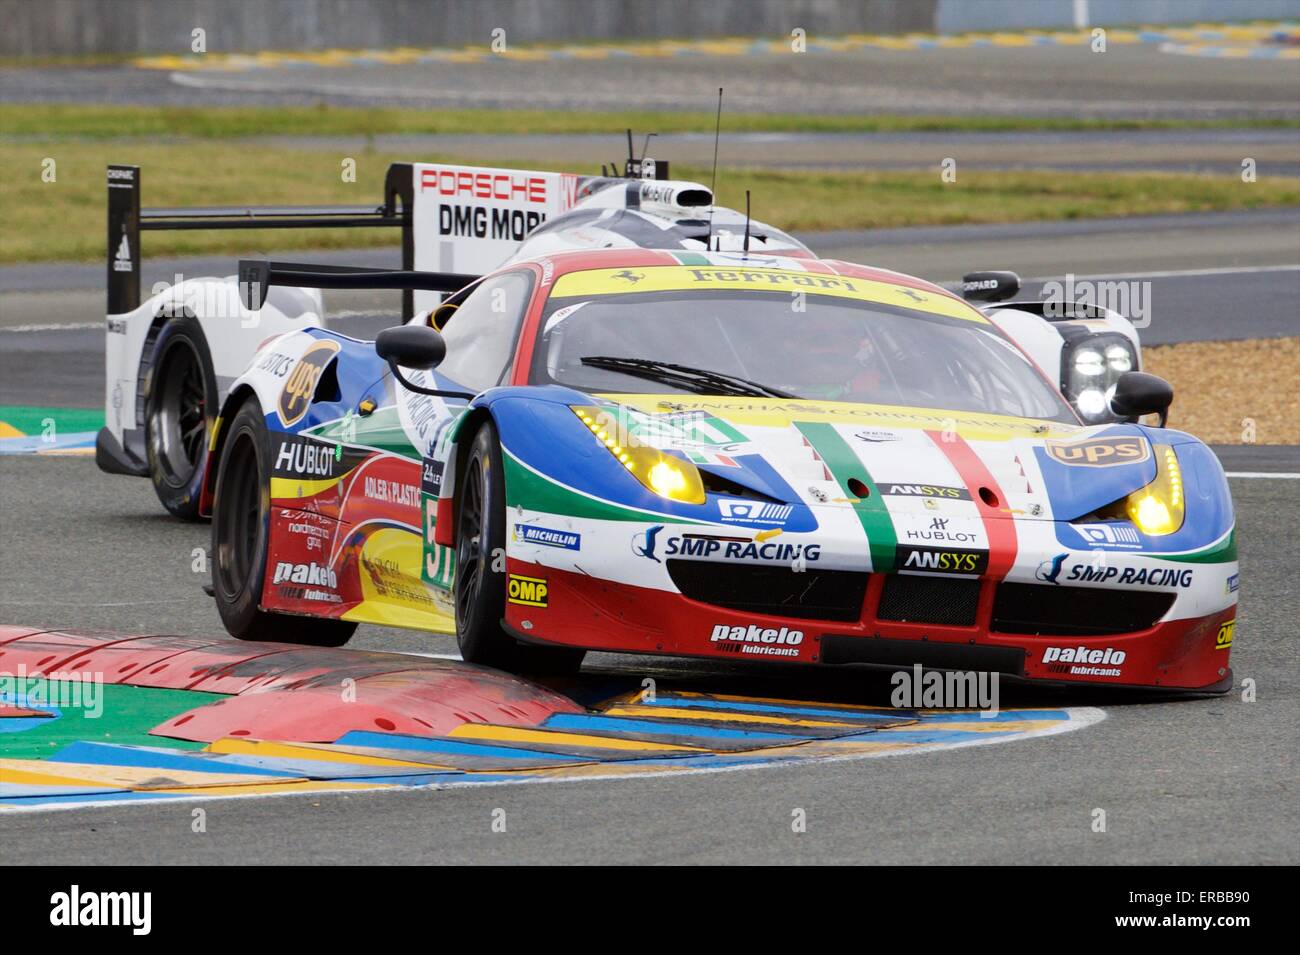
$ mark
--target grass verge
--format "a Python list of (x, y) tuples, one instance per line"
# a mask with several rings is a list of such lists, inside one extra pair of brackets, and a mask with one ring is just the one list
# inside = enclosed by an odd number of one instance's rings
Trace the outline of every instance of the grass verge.
[[(441, 134), (617, 133), (626, 128), (663, 133), (714, 132), (715, 116), (712, 112), (659, 111), (599, 112), (552, 110), (452, 110), (340, 107), (327, 105), (304, 107), (148, 107), (48, 104), (4, 104), (0, 106), (0, 131), (10, 136), (115, 139), (127, 137), (180, 136), (217, 139), (255, 135), (322, 135)], [(1300, 128), (1300, 118), (1238, 119), (1117, 119), (1070, 117), (902, 115), (844, 115), (729, 113), (723, 125), (726, 132), (949, 132), (1275, 128)]]
[[(0, 234), (0, 262), (100, 259), (104, 254), (105, 164), (128, 161), (142, 165), (143, 202), (146, 207), (249, 204), (378, 203), (385, 169), (391, 161), (440, 158), (357, 150), (357, 183), (342, 182), (340, 157), (329, 152), (249, 146), (238, 142), (167, 143), (68, 141), (59, 143), (8, 145), (1, 148), (0, 207), (6, 211), (5, 229)], [(752, 189), (755, 218), (792, 231), (1087, 218), (1300, 205), (1300, 178), (1271, 178), (1247, 185), (1237, 179), (1173, 174), (1062, 173), (1047, 171), (962, 172), (956, 183), (942, 183), (936, 172), (824, 173), (734, 169), (719, 175), (719, 203), (743, 209), (745, 189)], [(272, 232), (183, 232), (148, 238), (147, 254), (245, 253), (268, 249), (340, 248), (396, 244), (397, 234), (389, 230), (279, 230)], [(708, 169), (679, 167), (674, 174), (708, 182)], [(43, 162), (54, 159), (55, 182), (42, 180)], [(548, 166), (502, 158), (501, 165)]]

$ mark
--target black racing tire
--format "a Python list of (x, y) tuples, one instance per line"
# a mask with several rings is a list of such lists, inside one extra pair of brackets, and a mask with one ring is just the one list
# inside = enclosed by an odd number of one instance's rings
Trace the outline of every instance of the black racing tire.
[(212, 525), (212, 572), (213, 594), (221, 620), (230, 634), (242, 640), (273, 641), (324, 647), (344, 646), (356, 629), (357, 623), (264, 611), (260, 607), (266, 568), (270, 521), (270, 442), (264, 416), (256, 396), (249, 396), (234, 415), (224, 438), (217, 468)]
[(506, 575), (504, 568), (506, 509), (502, 452), (493, 422), (484, 421), (469, 441), (456, 487), (455, 551), (456, 559), (453, 587), (457, 642), (464, 661), (514, 672), (575, 672), (580, 666), (586, 652), (580, 649), (519, 644), (502, 626), (506, 596)]
[(194, 318), (186, 315), (167, 319), (157, 335), (145, 383), (145, 444), (148, 472), (158, 498), (169, 513), (185, 521), (197, 521), (209, 439), (217, 411), (216, 383), (210, 352), (200, 325)]

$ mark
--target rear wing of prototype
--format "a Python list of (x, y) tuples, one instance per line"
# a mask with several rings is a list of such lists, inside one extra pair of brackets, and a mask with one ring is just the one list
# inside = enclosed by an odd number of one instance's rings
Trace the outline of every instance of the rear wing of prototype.
[[(107, 169), (108, 205), (107, 278), (107, 314), (123, 314), (135, 310), (141, 303), (142, 231), (161, 231), (330, 228), (400, 228), (403, 269), (412, 269), (415, 258), (413, 223), (412, 164), (400, 163), (391, 165), (386, 174), (383, 202), (367, 205), (329, 206), (258, 206), (174, 208), (141, 208), (141, 168), (133, 165), (110, 165)], [(414, 313), (412, 294), (408, 291), (403, 294), (403, 313), (407, 318)]]

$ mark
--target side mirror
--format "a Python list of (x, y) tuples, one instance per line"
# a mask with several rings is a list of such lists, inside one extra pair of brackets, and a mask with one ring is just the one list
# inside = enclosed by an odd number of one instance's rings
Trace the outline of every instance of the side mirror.
[(1115, 415), (1122, 418), (1135, 418), (1145, 414), (1159, 414), (1159, 427), (1165, 427), (1169, 408), (1174, 397), (1172, 386), (1162, 378), (1142, 372), (1131, 371), (1123, 374), (1118, 378), (1110, 399), (1110, 408)]
[(963, 298), (969, 301), (986, 302), (998, 302), (1012, 297), (1020, 291), (1021, 281), (1016, 273), (1009, 271), (982, 271), (969, 273), (963, 276), (961, 289)]
[(425, 325), (409, 324), (385, 329), (378, 333), (375, 343), (376, 353), (387, 362), (394, 377), (407, 390), (421, 394), (446, 398), (473, 399), (475, 395), (469, 392), (428, 388), (411, 381), (402, 374), (401, 367), (423, 370), (432, 369), (441, 363), (447, 353), (445, 341), (439, 332)]
[(415, 325), (403, 325), (385, 329), (379, 332), (375, 342), (375, 349), (378, 355), (392, 365), (424, 370), (431, 369), (441, 363), (446, 354), (445, 341), (439, 332), (427, 326)]

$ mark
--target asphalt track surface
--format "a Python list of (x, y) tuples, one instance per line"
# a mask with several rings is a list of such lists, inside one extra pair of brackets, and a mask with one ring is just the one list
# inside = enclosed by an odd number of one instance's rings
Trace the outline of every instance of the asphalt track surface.
[[(1258, 699), (1177, 700), (1003, 686), (1002, 706), (1099, 706), (1107, 719), (1069, 734), (920, 755), (676, 777), (207, 802), (207, 834), (190, 831), (192, 804), (139, 805), (0, 816), (0, 840), (7, 863), (220, 863), (553, 862), (676, 863), (1293, 863), (1299, 862), (1295, 708), (1300, 696), (1294, 632), (1300, 609), (1294, 582), (1294, 542), (1300, 534), (1300, 480), (1234, 479), (1242, 565), (1242, 602), (1232, 660), (1238, 684), (1253, 679)], [(87, 458), (0, 457), (0, 623), (220, 636), (220, 622), (192, 567), (195, 549), (208, 547), (208, 528), (165, 518), (146, 480), (101, 474)], [(0, 403), (94, 405), (103, 379), (97, 293), (10, 292), (0, 333)], [(1180, 301), (1177, 321), (1166, 322), (1159, 306), (1148, 335), (1213, 334), (1228, 313), (1246, 335), (1296, 333), (1294, 271), (1272, 271), (1152, 278), (1155, 302)], [(791, 698), (886, 703), (890, 685), (881, 673), (854, 668), (801, 670), (595, 655), (586, 666), (634, 675), (687, 675), (720, 690)], [(1033, 264), (1043, 260), (1044, 235), (1006, 226), (978, 235), (912, 229), (891, 237), (833, 237), (832, 247), (875, 251), (899, 267), (949, 261), (945, 277), (968, 266), (1008, 265), (1039, 276)], [(1084, 264), (1104, 260), (1126, 241), (1128, 270), (1200, 268), (1202, 251), (1168, 259), (1143, 230), (1076, 222), (1051, 242), (1054, 252), (1074, 251)], [(1190, 250), (1236, 226), (1242, 250), (1271, 228), (1275, 264), (1296, 264), (1295, 245), (1275, 247), (1278, 235), (1295, 237), (1295, 217), (1273, 212), (1260, 219), (1202, 219), (1182, 240)], [(362, 626), (353, 647), (447, 654), (456, 652), (449, 637)], [(1297, 448), (1219, 449), (1229, 471), (1300, 472)], [(44, 316), (62, 330), (23, 331), (11, 308), (15, 295), (50, 296)], [(386, 320), (372, 311), (348, 321), (361, 331)], [(1108, 832), (1092, 832), (1093, 809), (1106, 810)], [(507, 833), (492, 833), (492, 812), (506, 810)], [(793, 810), (807, 812), (807, 832), (791, 832)], [(66, 309), (81, 300), (96, 328), (78, 329), (87, 316)], [(1037, 257), (1016, 258), (1016, 243), (1038, 246)], [(953, 252), (968, 246), (984, 255), (971, 263)], [(25, 271), (29, 287), (55, 274)]]
[(0, 102), (88, 102), (154, 105), (394, 105), (429, 108), (644, 109), (712, 111), (718, 86), (726, 88), (727, 110), (778, 113), (897, 113), (1112, 117), (1271, 118), (1300, 116), (1295, 90), (1300, 82), (1300, 61), (1217, 59), (1163, 54), (1155, 44), (1111, 45), (1104, 54), (1077, 47), (978, 48), (907, 51), (864, 49), (848, 52), (781, 53), (734, 57), (705, 56), (531, 62), (492, 57), (482, 62), (263, 69), (234, 73), (211, 71), (172, 74), (123, 66), (0, 69)]

